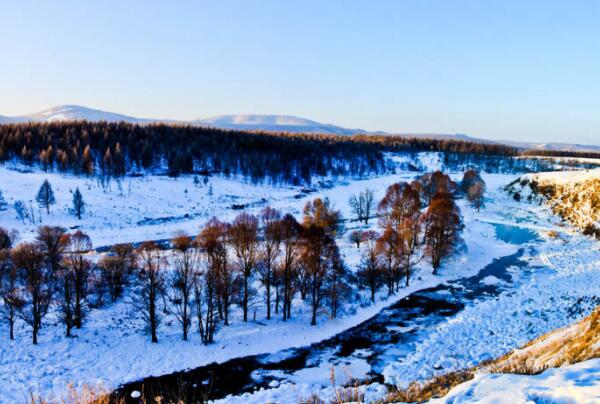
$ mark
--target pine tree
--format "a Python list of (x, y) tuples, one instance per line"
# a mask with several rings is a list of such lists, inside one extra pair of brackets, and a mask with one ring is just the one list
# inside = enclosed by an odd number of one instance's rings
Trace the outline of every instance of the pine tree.
[(85, 213), (85, 209), (86, 205), (84, 201), (81, 193), (78, 186), (73, 194), (72, 205), (71, 213), (75, 215), (80, 220), (81, 220), (81, 216)]
[(56, 202), (52, 188), (50, 184), (46, 178), (41, 186), (37, 194), (36, 200), (41, 207), (45, 208), (48, 215), (49, 211), (51, 205), (55, 204)]

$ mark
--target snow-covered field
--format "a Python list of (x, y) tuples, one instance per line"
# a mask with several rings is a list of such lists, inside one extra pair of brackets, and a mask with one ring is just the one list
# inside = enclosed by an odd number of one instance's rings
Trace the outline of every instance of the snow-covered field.
[[(258, 321), (242, 324), (239, 310), (234, 310), (232, 325), (219, 330), (214, 346), (203, 346), (195, 333), (188, 342), (181, 341), (179, 325), (170, 316), (159, 331), (159, 344), (152, 344), (143, 331), (143, 322), (134, 312), (127, 298), (113, 305), (91, 311), (82, 329), (71, 339), (65, 338), (63, 327), (50, 317), (42, 332), (39, 346), (31, 346), (29, 330), (19, 325), (16, 342), (8, 340), (8, 331), (0, 327), (0, 397), (13, 402), (22, 402), (31, 391), (47, 394), (61, 394), (69, 383), (99, 385), (109, 388), (150, 375), (157, 375), (236, 357), (305, 345), (330, 337), (372, 316), (385, 307), (413, 291), (474, 274), (494, 259), (515, 253), (519, 247), (496, 239), (493, 223), (513, 224), (535, 230), (542, 239), (525, 256), (531, 270), (527, 276), (514, 272), (515, 286), (496, 298), (478, 302), (447, 320), (422, 342), (414, 354), (401, 363), (391, 362), (384, 372), (387, 382), (401, 384), (436, 374), (442, 362), (444, 371), (466, 366), (508, 351), (531, 339), (586, 314), (592, 304), (587, 297), (600, 294), (600, 253), (597, 243), (557, 223), (547, 208), (515, 201), (501, 189), (517, 176), (495, 174), (484, 177), (488, 185), (487, 206), (478, 213), (461, 200), (460, 205), (465, 221), (464, 239), (465, 248), (442, 267), (439, 275), (433, 276), (428, 262), (420, 262), (411, 286), (387, 300), (381, 294), (375, 304), (369, 305), (366, 297), (347, 306), (341, 319), (329, 320), (323, 314), (317, 327), (308, 326), (309, 309), (298, 299), (294, 304), (293, 322), (284, 323), (278, 320), (265, 321), (262, 301), (254, 301)], [(0, 188), (8, 202), (33, 200), (38, 187), (46, 177), (53, 186), (57, 200), (49, 216), (35, 208), (42, 223), (78, 227), (90, 235), (95, 246), (124, 242), (169, 238), (179, 229), (195, 235), (206, 220), (213, 216), (228, 221), (241, 211), (231, 208), (235, 203), (255, 212), (268, 205), (299, 215), (305, 202), (318, 196), (330, 198), (346, 217), (351, 217), (348, 205), (349, 197), (369, 187), (379, 200), (387, 187), (395, 181), (412, 179), (416, 173), (403, 173), (362, 180), (341, 180), (326, 182), (308, 194), (298, 187), (277, 187), (249, 184), (239, 180), (211, 177), (206, 185), (189, 177), (172, 178), (153, 176), (128, 178), (119, 185), (113, 182), (108, 190), (90, 179), (39, 172), (20, 172), (0, 166)], [(226, 402), (290, 402), (317, 390), (326, 395), (333, 393), (308, 377), (270, 389), (237, 398), (229, 397)], [(19, 229), (21, 240), (31, 239), (39, 223), (22, 225), (10, 209), (0, 213), (0, 226)], [(72, 190), (79, 186), (90, 211), (80, 222), (68, 213)], [(346, 262), (355, 271), (361, 253), (344, 238), (339, 241)], [(434, 170), (440, 166), (438, 155), (420, 154), (421, 163)], [(382, 385), (372, 385), (367, 396), (375, 399), (385, 392)], [(556, 231), (560, 237), (550, 237), (550, 230)], [(498, 279), (486, 278), (485, 282), (497, 283)]]
[[(0, 226), (19, 230), (21, 240), (34, 239), (36, 228), (41, 224), (77, 228), (89, 234), (95, 247), (120, 243), (171, 238), (176, 231), (182, 230), (196, 235), (203, 224), (214, 216), (222, 220), (231, 220), (243, 210), (256, 213), (268, 205), (299, 217), (304, 203), (317, 197), (329, 197), (348, 219), (351, 215), (348, 199), (368, 187), (374, 191), (377, 200), (384, 196), (386, 187), (395, 181), (413, 178), (414, 173), (403, 173), (364, 180), (348, 180), (316, 179), (312, 187), (296, 186), (272, 186), (268, 184), (253, 184), (243, 180), (218, 176), (203, 177), (185, 176), (174, 178), (163, 175), (150, 175), (138, 177), (126, 177), (120, 181), (112, 180), (107, 187), (100, 184), (97, 179), (41, 171), (15, 164), (0, 165), (0, 189), (10, 208), (0, 212)], [(51, 183), (57, 203), (51, 207), (49, 216), (36, 202), (35, 197), (39, 188), (45, 179)], [(414, 162), (416, 166), (435, 170), (442, 167), (440, 155), (436, 153), (419, 153)], [(78, 186), (86, 204), (86, 212), (80, 221), (69, 212), (72, 204), (72, 194)], [(23, 223), (18, 219), (12, 206), (17, 201), (23, 201), (27, 207), (33, 207), (36, 223)], [(391, 156), (391, 160), (398, 166), (407, 161), (407, 156)]]

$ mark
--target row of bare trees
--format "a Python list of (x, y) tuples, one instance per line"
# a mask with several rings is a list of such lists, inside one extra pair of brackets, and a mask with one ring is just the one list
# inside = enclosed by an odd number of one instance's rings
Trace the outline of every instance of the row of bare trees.
[[(0, 309), (10, 328), (10, 337), (14, 339), (14, 325), (18, 318), (31, 327), (34, 344), (48, 312), (53, 312), (64, 326), (66, 337), (83, 326), (88, 310), (109, 301), (115, 302), (123, 296), (125, 288), (131, 286), (131, 305), (146, 324), (153, 342), (157, 342), (161, 322), (168, 313), (180, 323), (183, 339), (187, 340), (195, 324), (204, 344), (212, 343), (218, 327), (230, 325), (232, 305), (239, 304), (244, 322), (256, 317), (255, 303), (260, 299), (265, 303), (267, 320), (279, 315), (285, 322), (292, 317), (294, 300), (298, 296), (311, 307), (311, 324), (315, 325), (320, 312), (325, 310), (334, 318), (351, 293), (350, 283), (357, 281), (346, 269), (335, 238), (343, 231), (341, 213), (326, 199), (318, 198), (305, 204), (301, 223), (292, 215), (267, 207), (257, 215), (242, 212), (229, 224), (213, 217), (194, 238), (182, 233), (175, 234), (168, 249), (150, 240), (135, 247), (129, 244), (117, 244), (96, 262), (89, 259), (92, 244), (89, 236), (80, 231), (70, 233), (61, 227), (42, 226), (38, 228), (35, 240), (15, 245), (16, 234), (0, 228)], [(457, 243), (461, 226), (460, 215), (454, 199), (457, 187), (446, 174), (437, 172), (410, 183), (398, 183), (390, 186), (376, 208), (381, 232), (362, 231), (356, 245), (367, 243), (358, 279), (369, 289), (373, 300), (379, 288), (385, 285), (389, 294), (398, 290), (403, 279), (408, 286), (413, 266), (424, 253), (430, 257), (435, 271)], [(374, 195), (369, 191), (359, 196), (359, 200), (372, 200)]]
[(299, 223), (293, 216), (268, 207), (257, 216), (242, 212), (230, 224), (212, 218), (195, 238), (179, 233), (171, 240), (172, 249), (166, 250), (154, 242), (144, 242), (136, 248), (128, 244), (119, 244), (112, 247), (111, 252), (94, 263), (86, 257), (92, 246), (90, 238), (80, 230), (70, 234), (62, 227), (41, 226), (34, 241), (13, 245), (17, 235), (0, 228), (0, 271), (2, 311), (10, 326), (10, 336), (14, 339), (14, 325), (17, 317), (30, 325), (35, 344), (44, 319), (52, 307), (65, 328), (66, 335), (71, 337), (73, 328), (81, 328), (88, 308), (101, 305), (107, 298), (114, 302), (120, 298), (126, 285), (134, 284), (132, 305), (145, 321), (153, 342), (158, 341), (157, 331), (165, 314), (170, 312), (181, 325), (183, 338), (187, 339), (195, 318), (202, 341), (211, 343), (218, 324), (229, 325), (231, 306), (236, 302), (241, 306), (244, 321), (248, 321), (252, 303), (256, 299), (256, 282), (263, 284), (267, 319), (280, 314), (285, 322), (292, 316), (292, 301), (297, 294), (310, 301), (312, 308), (311, 324), (316, 324), (317, 315), (327, 301), (331, 316), (335, 317), (347, 290), (348, 277), (334, 238), (342, 218), (327, 200), (316, 199), (305, 206), (303, 223)]
[[(347, 274), (334, 238), (341, 219), (339, 212), (335, 211), (327, 200), (316, 199), (305, 206), (303, 223), (299, 223), (291, 214), (282, 215), (278, 210), (268, 207), (257, 216), (242, 212), (230, 224), (212, 218), (195, 238), (179, 233), (171, 242), (173, 247), (168, 260), (165, 252), (154, 242), (143, 243), (138, 249), (138, 267), (139, 296), (136, 305), (146, 321), (154, 343), (158, 340), (156, 333), (163, 313), (158, 307), (166, 295), (171, 304), (170, 311), (181, 325), (183, 339), (187, 339), (195, 318), (202, 342), (212, 343), (219, 324), (229, 325), (231, 306), (237, 302), (241, 307), (244, 321), (248, 321), (251, 303), (256, 294), (255, 280), (263, 285), (267, 319), (272, 318), (273, 311), (285, 321), (291, 317), (293, 297), (299, 293), (302, 299), (309, 297), (312, 309), (311, 324), (316, 324), (317, 316), (325, 301), (329, 302), (330, 316), (335, 317), (347, 290)], [(172, 271), (165, 271), (170, 264)]]

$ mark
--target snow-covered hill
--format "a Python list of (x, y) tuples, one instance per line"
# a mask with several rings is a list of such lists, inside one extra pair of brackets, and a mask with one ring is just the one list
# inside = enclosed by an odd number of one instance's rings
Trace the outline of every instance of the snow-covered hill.
[(553, 212), (578, 227), (584, 230), (587, 234), (600, 236), (600, 168), (590, 170), (553, 172), (528, 174), (518, 179), (507, 187), (507, 191), (514, 195), (515, 199), (526, 199), (530, 201), (534, 200), (542, 203), (546, 203), (551, 207)]
[(132, 123), (147, 123), (153, 121), (149, 119), (142, 119), (129, 116), (85, 107), (76, 105), (59, 105), (36, 113), (18, 117), (23, 120), (38, 121), (45, 122), (83, 120), (92, 121), (104, 121), (115, 122), (122, 121)]
[(303, 133), (319, 133), (345, 135), (359, 134), (383, 134), (383, 132), (373, 132), (362, 129), (352, 129), (330, 124), (326, 124), (311, 120), (299, 117), (286, 115), (264, 115), (250, 114), (248, 115), (224, 115), (195, 120), (192, 124), (200, 126), (207, 126), (228, 129), (273, 131)]
[(38, 112), (20, 116), (6, 116), (0, 115), (0, 124), (4, 124), (28, 122), (46, 122), (83, 120), (95, 122), (101, 121), (114, 122), (125, 122), (137, 124), (160, 123), (177, 123), (181, 121), (166, 119), (139, 118), (112, 112), (95, 109), (77, 105), (60, 105)]
[(501, 143), (520, 148), (524, 149), (539, 150), (567, 151), (578, 152), (600, 152), (600, 146), (596, 145), (573, 144), (567, 143), (544, 143), (526, 142), (504, 141), (498, 141)]

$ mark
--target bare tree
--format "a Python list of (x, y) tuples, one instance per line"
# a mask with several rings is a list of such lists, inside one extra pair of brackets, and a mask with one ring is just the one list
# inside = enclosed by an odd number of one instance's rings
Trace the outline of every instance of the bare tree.
[(213, 217), (204, 227), (198, 236), (196, 241), (200, 248), (205, 259), (204, 271), (201, 277), (194, 285), (195, 304), (199, 330), (203, 344), (212, 343), (217, 324), (219, 307), (222, 306), (221, 311), (224, 315), (225, 324), (228, 324), (228, 313), (232, 291), (231, 271), (228, 264), (226, 243), (227, 225)]
[(410, 275), (413, 264), (413, 258), (416, 254), (419, 243), (421, 232), (421, 223), (420, 219), (421, 213), (421, 204), (419, 192), (419, 183), (413, 182), (404, 189), (401, 202), (404, 206), (404, 210), (402, 218), (398, 228), (400, 247), (400, 255), (403, 266), (403, 270), (406, 282), (406, 286), (409, 286)]
[(51, 271), (52, 280), (57, 282), (55, 286), (59, 292), (60, 298), (61, 318), (66, 327), (66, 336), (70, 338), (74, 320), (73, 309), (73, 280), (71, 272), (63, 265), (63, 261), (65, 251), (68, 245), (68, 237), (65, 228), (54, 226), (42, 226), (37, 229), (36, 240), (40, 246), (45, 256), (45, 260)]
[(45, 263), (45, 256), (39, 244), (26, 242), (20, 244), (13, 249), (12, 255), (14, 264), (21, 274), (23, 279), (24, 287), (23, 300), (20, 309), (21, 318), (32, 327), (32, 338), (33, 344), (37, 344), (38, 340), (38, 334), (43, 318), (48, 312), (51, 302), (52, 297), (51, 278), (51, 270)]
[(366, 189), (362, 192), (360, 192), (358, 196), (356, 195), (351, 196), (349, 203), (353, 212), (356, 216), (358, 221), (367, 224), (372, 213), (374, 209), (374, 193), (370, 189)]
[(361, 199), (361, 195), (352, 195), (349, 200), (349, 204), (351, 208), (352, 211), (356, 217), (359, 222), (365, 221), (364, 220), (365, 213), (364, 211), (364, 207)]
[(331, 318), (336, 318), (343, 301), (347, 298), (351, 289), (348, 284), (347, 279), (347, 270), (340, 255), (338, 247), (332, 239), (333, 243), (329, 247), (328, 259), (326, 263), (328, 272), (325, 278), (325, 287), (329, 305)]
[(283, 285), (283, 271), (281, 265), (275, 265), (272, 270), (271, 287), (274, 291), (274, 300), (273, 304), (274, 308), (274, 314), (277, 315), (279, 314), (279, 309), (283, 299), (284, 294)]
[(363, 240), (363, 234), (364, 232), (360, 230), (355, 230), (350, 233), (349, 237), (349, 241), (355, 244), (357, 248), (360, 248), (360, 245)]
[(73, 282), (74, 300), (73, 323), (76, 328), (81, 328), (85, 314), (85, 300), (87, 296), (88, 288), (88, 280), (92, 263), (87, 259), (83, 255), (92, 249), (92, 243), (90, 237), (85, 233), (79, 230), (67, 236), (67, 247), (65, 260), (65, 265)]
[(297, 257), (299, 250), (302, 227), (291, 214), (286, 214), (281, 220), (280, 224), (281, 228), (282, 250), (282, 256), (280, 262), (280, 270), (282, 275), (283, 293), (283, 322), (291, 317), (291, 307), (294, 293), (293, 286), (293, 280), (297, 271), (297, 265), (298, 261)]
[(71, 338), (71, 331), (74, 325), (74, 287), (74, 273), (69, 266), (67, 262), (64, 262), (56, 273), (55, 277), (57, 281), (57, 286), (60, 296), (60, 317), (66, 328), (66, 336)]
[(172, 261), (174, 267), (172, 279), (172, 288), (174, 292), (172, 300), (175, 305), (174, 315), (182, 326), (183, 341), (188, 339), (188, 332), (191, 326), (192, 318), (192, 309), (191, 307), (193, 290), (198, 277), (198, 272), (199, 256), (195, 245), (188, 235), (181, 233), (172, 239), (174, 257)]
[(229, 240), (237, 258), (236, 262), (238, 271), (241, 273), (243, 280), (243, 299), (242, 303), (243, 313), (243, 320), (247, 322), (248, 307), (250, 291), (249, 289), (252, 276), (256, 266), (256, 262), (258, 255), (258, 219), (253, 215), (246, 213), (242, 213), (234, 219), (229, 230)]
[(452, 181), (448, 175), (438, 170), (432, 173), (427, 173), (420, 177), (420, 181), (422, 185), (421, 189), (423, 198), (428, 206), (433, 198), (436, 194), (453, 194), (456, 189), (456, 184)]
[(368, 224), (368, 222), (374, 210), (375, 206), (375, 197), (373, 191), (367, 188), (363, 193), (364, 207), (364, 220), (365, 224)]
[(479, 213), (480, 208), (484, 206), (484, 197), (486, 185), (485, 182), (480, 175), (479, 172), (473, 169), (465, 171), (460, 186), (461, 190), (467, 197), (469, 201), (477, 210)]
[(426, 235), (426, 251), (432, 261), (434, 275), (440, 265), (443, 258), (450, 254), (454, 246), (458, 240), (458, 236), (461, 226), (460, 213), (451, 195), (444, 193), (438, 193), (432, 199), (428, 209), (425, 215), (425, 219), (429, 223)]
[(358, 273), (358, 276), (361, 282), (369, 288), (371, 296), (371, 301), (375, 303), (375, 294), (382, 284), (383, 273), (384, 274), (381, 263), (381, 258), (377, 248), (376, 240), (378, 239), (377, 235), (372, 235), (374, 236), (366, 240), (367, 248), (362, 258), (361, 267)]
[(151, 339), (153, 343), (158, 343), (157, 330), (161, 322), (161, 317), (157, 305), (164, 292), (165, 282), (165, 260), (161, 253), (160, 247), (155, 242), (149, 241), (143, 243), (138, 249), (138, 265), (137, 278), (139, 286), (139, 294), (135, 302), (135, 306), (141, 313), (146, 322), (151, 334)]
[(471, 203), (477, 210), (479, 213), (480, 208), (484, 206), (485, 182), (479, 181), (474, 183), (468, 188), (467, 195), (468, 199)]
[(323, 283), (328, 272), (328, 266), (333, 256), (335, 248), (335, 243), (332, 237), (327, 234), (326, 229), (311, 223), (304, 231), (302, 235), (302, 242), (301, 259), (306, 273), (311, 296), (311, 304), (312, 308), (311, 325), (316, 325), (316, 319), (323, 295)]
[(37, 230), (36, 240), (40, 245), (45, 256), (46, 261), (50, 268), (54, 277), (60, 270), (61, 261), (63, 257), (68, 241), (65, 237), (66, 233), (66, 229), (58, 226), (40, 226)]
[(413, 257), (416, 252), (419, 243), (421, 230), (420, 221), (421, 197), (420, 199), (421, 184), (416, 181), (412, 183), (396, 183), (388, 188), (384, 197), (378, 207), (380, 222), (384, 230), (379, 243), (379, 250), (383, 257), (386, 264), (388, 275), (388, 294), (394, 287), (398, 288), (400, 277), (398, 273), (401, 268), (404, 272), (408, 286)]
[(262, 283), (265, 289), (267, 312), (267, 319), (271, 319), (271, 303), (272, 295), (271, 288), (273, 283), (274, 273), (277, 258), (280, 252), (282, 234), (281, 227), (281, 215), (279, 211), (270, 207), (266, 207), (262, 212), (261, 217), (261, 222), (263, 230), (263, 240), (262, 247), (260, 251), (260, 260), (261, 264), (259, 268)]
[(131, 244), (123, 243), (125, 244), (116, 244), (112, 246), (110, 254), (102, 257), (98, 262), (98, 266), (100, 269), (103, 282), (107, 286), (112, 302), (116, 301), (122, 294), (129, 275), (133, 272), (137, 264), (137, 258), (135, 250)]
[(0, 306), (0, 315), (9, 323), (9, 335), (11, 340), (14, 339), (14, 327), (17, 314), (23, 303), (19, 286), (17, 267), (13, 264), (11, 254), (11, 249), (17, 236), (16, 232), (10, 232), (0, 227), (0, 298), (2, 302)]
[(313, 225), (320, 227), (329, 235), (334, 236), (342, 230), (342, 218), (341, 214), (337, 209), (336, 211), (328, 198), (320, 199), (322, 198), (316, 198), (315, 200), (307, 202), (303, 210), (304, 217), (303, 220), (303, 225), (306, 227)]
[(122, 282), (117, 281), (121, 278), (120, 267), (118, 258), (113, 255), (107, 255), (100, 258), (97, 263), (97, 266), (101, 274), (102, 283), (108, 291), (111, 301), (116, 301), (120, 293), (118, 291), (122, 286)]
[(381, 257), (382, 265), (384, 269), (387, 287), (388, 295), (392, 294), (396, 285), (401, 264), (400, 249), (400, 236), (395, 227), (390, 226), (386, 226), (383, 232), (377, 241), (377, 254)]

